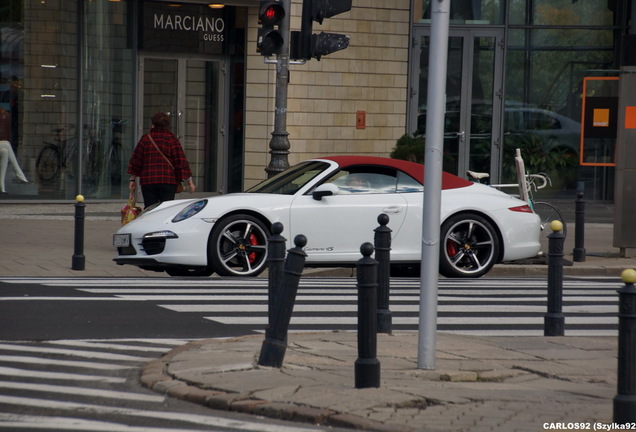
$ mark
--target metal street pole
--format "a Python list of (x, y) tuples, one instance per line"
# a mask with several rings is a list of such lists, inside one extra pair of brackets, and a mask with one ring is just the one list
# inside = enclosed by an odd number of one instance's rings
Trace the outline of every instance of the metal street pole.
[(287, 102), (289, 75), (290, 31), (290, 0), (281, 0), (283, 8), (287, 12), (279, 25), (279, 29), (284, 41), (279, 54), (277, 55), (276, 68), (276, 82), (274, 128), (269, 145), (271, 157), (269, 164), (265, 169), (269, 178), (289, 168), (289, 164), (288, 157), (290, 146), (286, 129), (287, 119)]
[(425, 160), (425, 187), (423, 201), (421, 282), (420, 294), (418, 361), (418, 368), (427, 369), (435, 369), (439, 262), (440, 242), (440, 221), (442, 166), (446, 78), (447, 68), (450, 0), (433, 0), (431, 4), (432, 10), (432, 19), (430, 43), (428, 93), (427, 108)]

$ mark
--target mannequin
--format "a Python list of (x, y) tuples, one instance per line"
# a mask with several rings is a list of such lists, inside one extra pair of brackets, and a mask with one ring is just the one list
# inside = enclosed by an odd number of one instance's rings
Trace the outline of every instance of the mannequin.
[(25, 183), (29, 182), (20, 167), (14, 154), (13, 149), (9, 141), (0, 141), (0, 190), (2, 193), (6, 193), (5, 186), (5, 178), (7, 170), (9, 163), (10, 163), (13, 169), (18, 180)]

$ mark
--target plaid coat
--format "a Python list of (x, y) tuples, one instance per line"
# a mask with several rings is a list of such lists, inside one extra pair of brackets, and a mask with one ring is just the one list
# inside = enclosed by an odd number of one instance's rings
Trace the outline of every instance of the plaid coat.
[(163, 153), (172, 163), (174, 167), (174, 170), (157, 150), (147, 135), (142, 136), (134, 150), (130, 160), (127, 173), (139, 177), (141, 185), (154, 184), (175, 184), (192, 176), (188, 161), (186, 157), (180, 142), (168, 129), (153, 128), (149, 133)]

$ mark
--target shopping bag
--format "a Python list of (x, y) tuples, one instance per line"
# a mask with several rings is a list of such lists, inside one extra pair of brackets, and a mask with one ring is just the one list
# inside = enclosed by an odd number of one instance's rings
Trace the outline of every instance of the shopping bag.
[(135, 191), (130, 191), (130, 192), (127, 204), (121, 209), (121, 224), (122, 226), (128, 223), (136, 218), (142, 211), (142, 209), (136, 205)]

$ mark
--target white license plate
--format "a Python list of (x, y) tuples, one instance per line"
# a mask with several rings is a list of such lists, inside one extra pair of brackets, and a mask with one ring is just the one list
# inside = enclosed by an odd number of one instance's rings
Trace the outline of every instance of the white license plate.
[(113, 237), (113, 245), (117, 247), (126, 247), (130, 246), (131, 240), (131, 235), (129, 234), (114, 234)]

